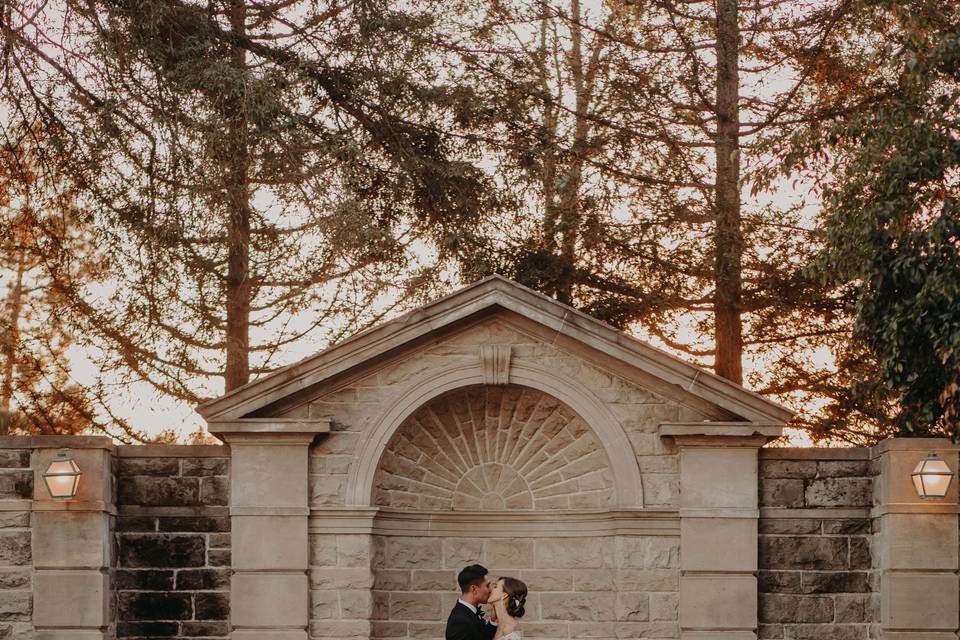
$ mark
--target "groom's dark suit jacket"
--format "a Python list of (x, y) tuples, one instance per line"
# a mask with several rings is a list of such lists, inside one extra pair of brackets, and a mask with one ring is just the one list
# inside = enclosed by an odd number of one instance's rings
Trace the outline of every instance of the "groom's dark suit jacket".
[(445, 636), (446, 640), (492, 640), (496, 632), (496, 626), (482, 619), (462, 603), (457, 602), (448, 618)]

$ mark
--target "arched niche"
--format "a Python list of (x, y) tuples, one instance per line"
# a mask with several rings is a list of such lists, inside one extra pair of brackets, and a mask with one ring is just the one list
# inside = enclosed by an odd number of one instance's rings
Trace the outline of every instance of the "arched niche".
[[(580, 443), (594, 442), (602, 452), (612, 481), (609, 496), (599, 508), (642, 508), (643, 500), (641, 475), (632, 447), (622, 427), (606, 407), (583, 385), (560, 374), (523, 363), (514, 363), (510, 370), (510, 389), (529, 389), (559, 402), (574, 418), (576, 430), (582, 424), (588, 428), (588, 437)], [(396, 434), (407, 428), (409, 418), (438, 398), (448, 398), (459, 390), (483, 388), (483, 376), (480, 366), (460, 366), (437, 371), (427, 378), (412, 380), (404, 393), (387, 407), (374, 425), (371, 435), (361, 445), (358, 464), (353, 466), (348, 477), (347, 497), (349, 506), (376, 506), (375, 489), (381, 462)], [(495, 474), (496, 468), (476, 469), (479, 474)], [(511, 474), (501, 463), (501, 473)], [(577, 499), (576, 504), (587, 504), (586, 499)], [(417, 506), (430, 508), (425, 501)], [(483, 467), (480, 463), (467, 468)], [(497, 464), (494, 459), (484, 464)], [(409, 503), (403, 508), (416, 508)]]
[(613, 477), (607, 456), (592, 430), (581, 417), (562, 401), (540, 390), (513, 385), (482, 385), (458, 388), (434, 398), (409, 415), (392, 436), (380, 460), (374, 480), (373, 506), (426, 511), (542, 511), (580, 509), (604, 509), (613, 506)]

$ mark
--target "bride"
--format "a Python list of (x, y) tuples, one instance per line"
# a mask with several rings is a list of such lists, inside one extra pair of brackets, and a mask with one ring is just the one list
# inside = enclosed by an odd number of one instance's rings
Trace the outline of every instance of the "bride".
[(527, 595), (527, 586), (520, 580), (509, 577), (502, 577), (497, 580), (495, 588), (491, 592), (488, 603), (494, 606), (494, 613), (491, 617), (498, 625), (494, 640), (521, 640), (522, 636), (519, 626), (519, 619), (523, 617), (525, 612), (524, 608)]

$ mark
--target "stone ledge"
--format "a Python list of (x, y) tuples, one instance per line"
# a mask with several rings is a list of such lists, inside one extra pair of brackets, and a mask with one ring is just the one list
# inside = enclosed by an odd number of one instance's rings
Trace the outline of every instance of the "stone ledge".
[(766, 447), (760, 449), (759, 456), (761, 460), (770, 459), (826, 460), (871, 460), (871, 449), (866, 447), (860, 448), (849, 447), (841, 448), (813, 447)]
[(815, 508), (796, 508), (760, 507), (760, 519), (863, 519), (872, 517), (870, 507), (854, 508), (833, 507)]
[(230, 458), (230, 450), (229, 445), (121, 445), (116, 447), (116, 456), (123, 458), (160, 458), (169, 457), (184, 458), (203, 457)]
[(55, 435), (38, 435), (34, 436), (0, 436), (0, 449), (103, 449), (114, 452), (116, 447), (110, 438), (105, 436), (77, 436)]
[(766, 424), (743, 422), (689, 422), (687, 423), (661, 423), (658, 427), (658, 434), (662, 437), (687, 437), (748, 438), (759, 436), (770, 438), (776, 438), (782, 435), (783, 425), (770, 423)]

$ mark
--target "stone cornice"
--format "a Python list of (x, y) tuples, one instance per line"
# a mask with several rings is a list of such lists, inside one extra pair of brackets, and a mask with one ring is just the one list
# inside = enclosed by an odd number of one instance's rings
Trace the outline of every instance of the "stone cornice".
[(636, 368), (751, 421), (784, 423), (793, 416), (791, 411), (727, 380), (700, 369), (574, 309), (499, 276), (492, 276), (437, 301), (354, 336), (320, 353), (201, 405), (196, 410), (209, 420), (241, 417), (278, 401), (291, 393), (317, 384), (437, 330), (479, 314), (500, 308), (519, 314), (556, 332)]

